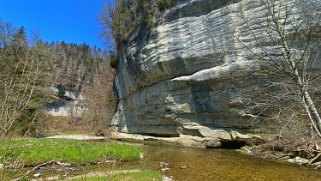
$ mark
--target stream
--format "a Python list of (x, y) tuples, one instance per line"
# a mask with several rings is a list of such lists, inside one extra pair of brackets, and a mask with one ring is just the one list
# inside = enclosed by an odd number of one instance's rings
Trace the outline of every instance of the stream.
[(131, 163), (133, 167), (148, 168), (146, 169), (160, 170), (161, 166), (160, 164), (167, 163), (169, 170), (163, 171), (161, 172), (168, 177), (172, 176), (174, 180), (202, 181), (207, 180), (268, 180), (295, 180), (302, 181), (306, 180), (308, 181), (321, 180), (321, 171), (305, 168), (304, 167), (276, 161), (259, 158), (253, 156), (245, 155), (234, 150), (210, 149), (202, 149), (166, 146), (160, 145), (144, 145), (147, 153), (144, 159), (136, 162)]
[[(285, 181), (314, 181), (321, 180), (321, 170), (315, 170), (283, 162), (259, 158), (241, 153), (231, 149), (202, 149), (181, 147), (161, 145), (141, 145), (145, 150), (143, 159), (129, 162), (112, 164), (93, 165), (82, 167), (74, 171), (69, 172), (68, 176), (72, 176), (94, 172), (107, 172), (111, 170), (139, 170), (143, 169), (159, 171), (164, 175), (176, 181), (205, 181), (209, 180), (213, 181), (218, 180), (241, 180), (248, 181), (252, 180), (273, 181), (273, 180), (280, 181), (284, 180)], [(52, 174), (56, 176), (57, 172)]]
[[(126, 163), (119, 163), (111, 167), (117, 170), (124, 170), (145, 169), (159, 171), (164, 175), (178, 181), (205, 181), (209, 180), (213, 181), (230, 180), (241, 180), (248, 181), (252, 180), (263, 181), (284, 181), (292, 180), (290, 181), (321, 181), (321, 171), (303, 167), (284, 162), (259, 158), (254, 156), (246, 155), (231, 149), (203, 149), (180, 147), (161, 145), (142, 145), (145, 151), (143, 159)], [(93, 167), (91, 166), (89, 170), (94, 171), (105, 171), (110, 170), (111, 165), (100, 165)]]

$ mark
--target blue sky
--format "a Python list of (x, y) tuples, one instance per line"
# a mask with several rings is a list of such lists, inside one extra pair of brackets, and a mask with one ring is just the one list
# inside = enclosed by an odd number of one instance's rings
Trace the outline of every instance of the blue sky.
[(102, 8), (106, 3), (110, 3), (114, 0), (0, 0), (0, 17), (3, 21), (12, 22), (15, 27), (24, 26), (28, 33), (35, 31), (40, 31), (40, 37), (45, 41), (64, 41), (70, 43), (77, 43), (79, 44), (85, 42), (92, 46), (96, 45), (101, 48), (107, 48), (102, 43), (99, 37), (100, 27), (98, 20), (99, 15)]

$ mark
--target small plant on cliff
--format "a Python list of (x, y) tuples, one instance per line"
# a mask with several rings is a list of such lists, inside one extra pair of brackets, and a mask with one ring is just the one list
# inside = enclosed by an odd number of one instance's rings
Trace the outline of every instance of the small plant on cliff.
[(117, 69), (118, 63), (118, 57), (116, 56), (112, 56), (111, 60), (110, 61), (110, 66), (115, 69)]
[(64, 87), (60, 84), (59, 83), (57, 87), (58, 91), (58, 97), (63, 98), (65, 95), (65, 91)]
[(157, 0), (156, 2), (158, 7), (160, 11), (162, 11), (168, 8), (169, 8), (172, 3), (172, 0)]

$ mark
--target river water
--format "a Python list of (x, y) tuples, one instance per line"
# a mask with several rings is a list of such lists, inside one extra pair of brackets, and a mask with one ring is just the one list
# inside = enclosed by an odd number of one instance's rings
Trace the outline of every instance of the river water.
[(207, 149), (200, 149), (179, 147), (175, 147), (159, 145), (147, 145), (143, 146), (146, 150), (145, 156), (142, 160), (133, 162), (128, 164), (121, 165), (122, 169), (145, 168), (159, 171), (161, 168), (161, 164), (168, 164), (169, 170), (163, 171), (163, 174), (169, 177), (172, 176), (174, 180), (186, 181), (229, 180), (241, 180), (248, 181), (252, 180), (265, 181), (286, 181), (290, 180), (307, 181), (321, 180), (321, 171), (306, 168), (299, 166), (276, 161), (269, 160), (243, 154), (233, 150)]
[[(93, 166), (93, 165), (77, 168), (78, 172), (71, 171), (69, 176), (73, 176), (90, 172), (107, 172), (111, 170), (133, 170), (142, 169), (160, 171), (164, 176), (171, 177), (176, 181), (259, 181), (321, 181), (321, 170), (315, 170), (283, 162), (270, 160), (247, 155), (241, 153), (231, 149), (203, 149), (180, 147), (161, 145), (139, 145), (143, 147), (144, 153), (144, 158), (139, 160), (121, 163), (105, 164)], [(47, 170), (43, 170), (44, 176), (57, 175), (57, 170), (50, 172)], [(38, 170), (39, 174), (42, 170)], [(68, 170), (62, 172), (69, 172)]]

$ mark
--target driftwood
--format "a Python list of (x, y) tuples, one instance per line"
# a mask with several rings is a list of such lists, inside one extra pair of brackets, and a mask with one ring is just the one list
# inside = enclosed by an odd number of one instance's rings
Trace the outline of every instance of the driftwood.
[(317, 156), (316, 156), (310, 160), (308, 164), (312, 164), (316, 162), (321, 156), (321, 153), (318, 153)]
[(21, 176), (20, 177), (13, 180), (11, 181), (19, 181), (23, 178), (27, 176), (28, 174), (37, 169), (44, 166), (54, 164), (55, 162), (56, 161), (52, 160), (51, 161), (44, 163), (38, 165), (29, 170)]

